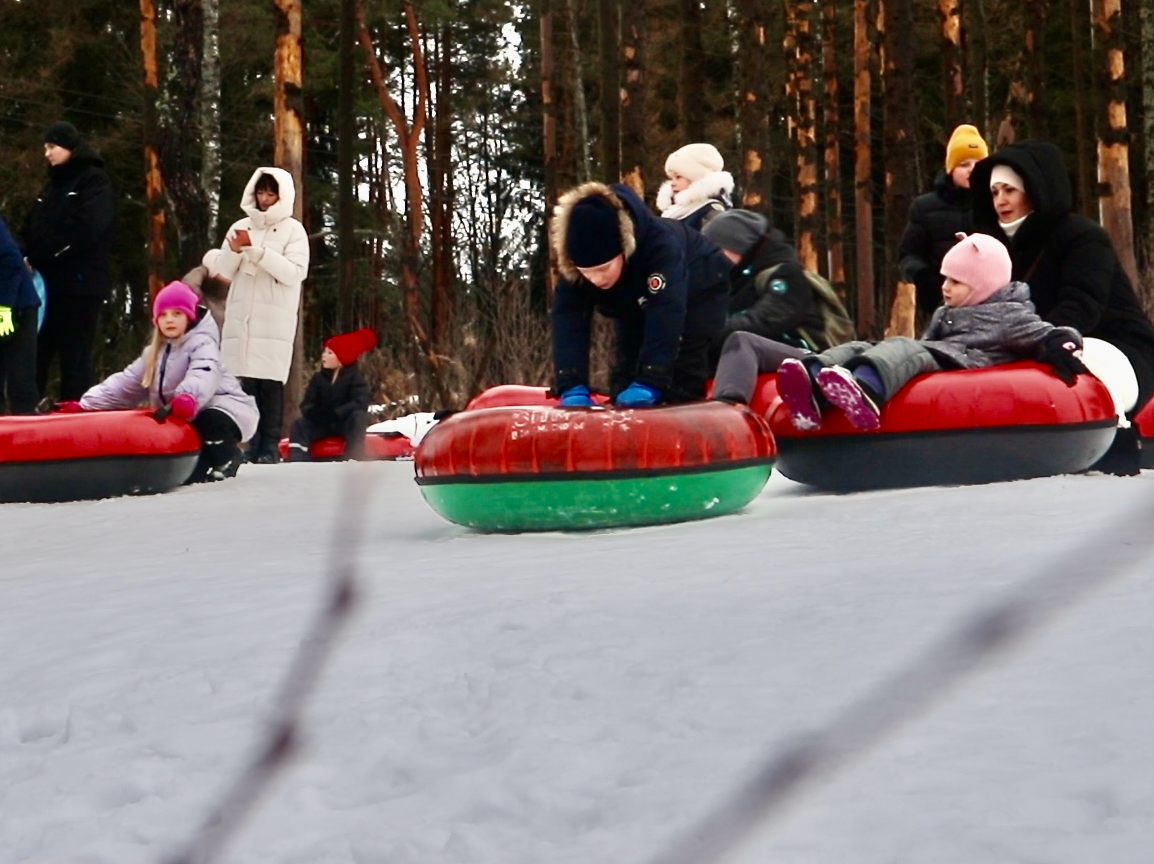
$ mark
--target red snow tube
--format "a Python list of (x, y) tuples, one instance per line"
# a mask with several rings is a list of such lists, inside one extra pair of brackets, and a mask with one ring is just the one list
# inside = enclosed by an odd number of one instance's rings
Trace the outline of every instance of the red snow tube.
[[(464, 411), (443, 419), (426, 435), (415, 455), (416, 480), (433, 509), (451, 521), (486, 530), (548, 530), (673, 522), (727, 513), (744, 506), (758, 494), (770, 475), (775, 449), (765, 420), (745, 409), (719, 403), (703, 402), (652, 409), (498, 407)], [(543, 396), (544, 388), (525, 388)]]
[(1154, 468), (1154, 399), (1150, 399), (1137, 413), (1132, 421), (1138, 432), (1142, 447), (1140, 464), (1142, 468)]
[[(411, 456), (414, 449), (409, 439), (404, 435), (367, 433), (365, 438), (364, 453), (364, 460), (391, 460)], [(309, 451), (311, 459), (315, 461), (339, 461), (345, 459), (345, 439), (340, 436), (326, 436), (312, 443)], [(289, 438), (282, 438), (277, 445), (282, 460), (287, 460), (289, 453)]]
[(768, 415), (779, 449), (778, 468), (783, 475), (798, 482), (836, 490), (981, 483), (1079, 472), (1088, 469), (1110, 448), (1116, 429), (1116, 417), (1109, 393), (1097, 378), (1082, 374), (1071, 389), (1040, 363), (1024, 361), (990, 368), (937, 372), (918, 376), (882, 407), (881, 428), (875, 432), (856, 431), (836, 408), (825, 412), (820, 430), (801, 432), (793, 426), (788, 409), (777, 399)]
[(199, 455), (200, 440), (193, 426), (173, 418), (158, 424), (147, 410), (56, 413), (42, 416), (12, 416), (0, 418), (0, 502), (59, 502), (168, 491), (182, 484), (191, 474)]
[[(559, 398), (549, 395), (548, 387), (514, 384), (507, 384), (492, 387), (475, 396), (467, 405), (465, 410), (475, 410), (485, 408), (522, 406), (558, 406)], [(595, 403), (599, 405), (609, 404), (609, 395), (594, 392), (592, 396)]]

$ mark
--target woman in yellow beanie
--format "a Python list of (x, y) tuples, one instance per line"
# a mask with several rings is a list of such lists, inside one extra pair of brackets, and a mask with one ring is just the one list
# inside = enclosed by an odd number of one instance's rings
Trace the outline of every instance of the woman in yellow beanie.
[(964, 123), (955, 129), (946, 145), (945, 168), (936, 178), (933, 191), (917, 197), (911, 206), (907, 224), (899, 246), (899, 272), (902, 279), (916, 286), (918, 310), (930, 315), (942, 302), (940, 265), (945, 254), (955, 244), (957, 233), (972, 233), (970, 175), (978, 161), (989, 156), (989, 148), (976, 127)]

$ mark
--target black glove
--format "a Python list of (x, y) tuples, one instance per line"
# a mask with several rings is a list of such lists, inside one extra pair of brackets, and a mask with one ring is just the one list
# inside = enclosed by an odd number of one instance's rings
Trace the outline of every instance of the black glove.
[(1069, 387), (1074, 387), (1078, 374), (1087, 374), (1088, 370), (1082, 362), (1073, 352), (1079, 350), (1076, 341), (1067, 334), (1061, 331), (1056, 331), (1045, 340), (1040, 361), (1052, 365), (1054, 374), (1058, 377)]

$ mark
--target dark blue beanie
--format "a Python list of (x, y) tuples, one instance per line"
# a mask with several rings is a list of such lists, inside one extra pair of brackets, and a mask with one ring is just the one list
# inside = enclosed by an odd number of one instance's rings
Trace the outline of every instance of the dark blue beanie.
[(72, 124), (65, 121), (58, 121), (49, 126), (45, 133), (44, 142), (57, 145), (70, 151), (75, 150), (81, 142), (81, 136), (79, 132)]
[(571, 209), (566, 238), (566, 250), (574, 265), (579, 268), (597, 267), (624, 253), (618, 218), (618, 210), (605, 198), (594, 195), (579, 200)]

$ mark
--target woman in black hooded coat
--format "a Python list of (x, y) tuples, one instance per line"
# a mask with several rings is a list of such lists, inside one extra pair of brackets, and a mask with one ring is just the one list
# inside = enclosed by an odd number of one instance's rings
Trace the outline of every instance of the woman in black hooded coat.
[[(975, 230), (997, 237), (1008, 247), (1013, 263), (1013, 279), (1027, 282), (1038, 314), (1053, 325), (1074, 327), (1085, 337), (1097, 338), (1116, 346), (1130, 361), (1138, 382), (1138, 402), (1126, 413), (1131, 419), (1154, 394), (1154, 325), (1146, 315), (1106, 231), (1096, 222), (1073, 211), (1073, 195), (1069, 176), (1057, 146), (1047, 141), (1029, 139), (1007, 145), (977, 164), (971, 177)], [(1001, 222), (991, 192), (991, 174), (1000, 165), (1008, 166), (1023, 182), (1030, 212), (1024, 218), (1006, 223)]]

